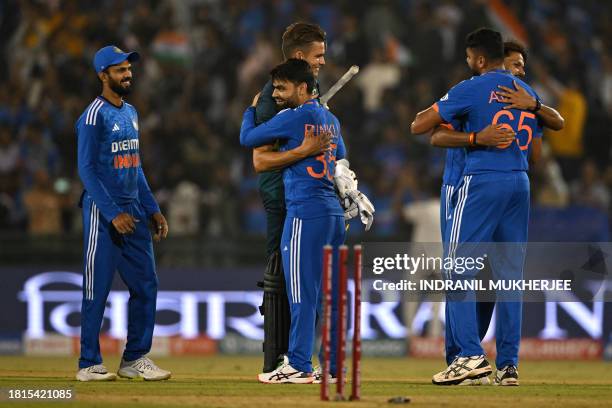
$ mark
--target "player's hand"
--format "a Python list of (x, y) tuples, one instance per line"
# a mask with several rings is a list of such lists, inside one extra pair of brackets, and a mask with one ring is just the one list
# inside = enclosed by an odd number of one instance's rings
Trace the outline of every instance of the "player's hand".
[(136, 222), (138, 222), (131, 214), (127, 213), (121, 213), (112, 220), (112, 224), (117, 231), (121, 234), (130, 234), (134, 232), (136, 227)]
[(497, 94), (502, 97), (502, 102), (509, 103), (509, 105), (504, 106), (504, 109), (511, 109), (532, 110), (536, 108), (537, 103), (536, 99), (532, 96), (522, 87), (515, 81), (513, 81), (514, 87), (517, 89), (512, 89), (505, 86), (499, 85), (497, 86), (503, 91), (496, 91)]
[(169, 230), (167, 221), (166, 220), (162, 213), (156, 213), (152, 215), (152, 222), (154, 230), (153, 239), (155, 242), (159, 242), (161, 238), (166, 238)]
[(501, 146), (510, 144), (514, 140), (516, 136), (515, 132), (502, 124), (490, 124), (485, 128), (481, 131), (476, 133), (476, 142), (478, 145), (489, 146)]
[(309, 157), (314, 155), (318, 155), (327, 151), (331, 150), (331, 143), (333, 138), (333, 134), (329, 131), (325, 131), (319, 135), (316, 135), (312, 132), (306, 132), (303, 140), (301, 145), (297, 149), (300, 154), (304, 157)]
[(351, 190), (346, 192), (346, 196), (352, 200), (357, 206), (359, 210), (359, 214), (362, 222), (365, 226), (365, 231), (368, 231), (370, 229), (373, 222), (375, 209), (373, 205), (370, 201), (364, 194), (357, 190)]
[(260, 96), (261, 92), (260, 92), (256, 94), (253, 99), (251, 107), (256, 107), (258, 100)]

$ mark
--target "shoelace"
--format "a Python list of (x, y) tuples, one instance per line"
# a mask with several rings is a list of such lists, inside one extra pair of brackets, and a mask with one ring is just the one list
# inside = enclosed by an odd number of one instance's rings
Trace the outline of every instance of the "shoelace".
[(108, 372), (106, 368), (104, 366), (100, 365), (96, 365), (88, 367), (87, 371), (91, 373), (104, 374), (105, 374)]
[(454, 359), (444, 372), (444, 374), (446, 374), (450, 373), (453, 369), (453, 367), (457, 361), (458, 361), (460, 357), (455, 357)]
[(159, 368), (148, 358), (144, 357), (140, 359), (139, 360), (135, 366), (136, 369), (141, 371), (146, 370), (156, 370)]

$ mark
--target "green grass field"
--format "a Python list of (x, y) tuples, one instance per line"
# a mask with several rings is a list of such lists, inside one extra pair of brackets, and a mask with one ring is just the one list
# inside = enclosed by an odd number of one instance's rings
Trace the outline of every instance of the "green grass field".
[[(142, 406), (153, 407), (195, 406), (202, 407), (259, 407), (282, 406), (290, 408), (321, 406), (318, 385), (266, 385), (256, 382), (256, 374), (260, 367), (260, 359), (256, 357), (230, 356), (156, 358), (155, 362), (173, 372), (173, 379), (163, 382), (130, 381), (122, 379), (107, 383), (77, 383), (74, 379), (76, 360), (71, 358), (45, 358), (2, 356), (0, 360), (0, 388), (40, 389), (59, 388), (72, 388), (77, 395), (74, 400), (60, 404), (56, 402), (20, 402), (14, 405), (21, 407), (65, 406), (86, 407)], [(524, 362), (519, 366), (521, 386), (517, 387), (442, 387), (431, 385), (430, 376), (444, 367), (441, 360), (419, 360), (403, 358), (365, 358), (363, 362), (362, 402), (324, 403), (331, 406), (372, 407), (393, 406), (386, 401), (393, 396), (406, 396), (412, 399), (409, 406), (428, 407), (496, 406), (545, 407), (610, 407), (612, 399), (612, 385), (611, 364), (603, 362)], [(109, 369), (117, 369), (118, 358), (108, 358), (105, 363)]]

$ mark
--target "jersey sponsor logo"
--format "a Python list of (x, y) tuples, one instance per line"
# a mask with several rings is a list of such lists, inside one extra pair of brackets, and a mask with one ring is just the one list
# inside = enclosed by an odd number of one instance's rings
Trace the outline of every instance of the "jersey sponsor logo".
[[(136, 150), (140, 149), (139, 148), (139, 139), (135, 138), (134, 139), (130, 139), (111, 143), (111, 152), (114, 153), (121, 151)], [(115, 131), (114, 127), (112, 131)]]
[(138, 153), (133, 153), (131, 154), (115, 155), (113, 159), (113, 164), (115, 169), (123, 169), (140, 167), (140, 159)]
[(119, 125), (115, 123), (112, 129), (112, 132), (115, 132), (120, 130), (119, 126), (117, 126)]

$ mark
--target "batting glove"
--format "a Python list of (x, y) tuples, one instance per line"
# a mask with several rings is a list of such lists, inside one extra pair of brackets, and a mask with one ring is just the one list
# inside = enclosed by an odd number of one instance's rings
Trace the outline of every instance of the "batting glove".
[[(357, 190), (350, 190), (346, 192), (346, 196), (355, 204), (357, 205), (359, 214), (362, 222), (365, 226), (365, 231), (369, 231), (373, 222), (375, 209), (373, 205), (370, 201), (364, 194)], [(346, 217), (346, 208), (345, 210), (345, 219)]]
[(350, 190), (357, 190), (358, 182), (355, 173), (349, 167), (349, 162), (345, 158), (340, 160), (336, 161), (334, 175), (334, 183), (340, 197), (343, 200), (346, 196), (346, 192)]

